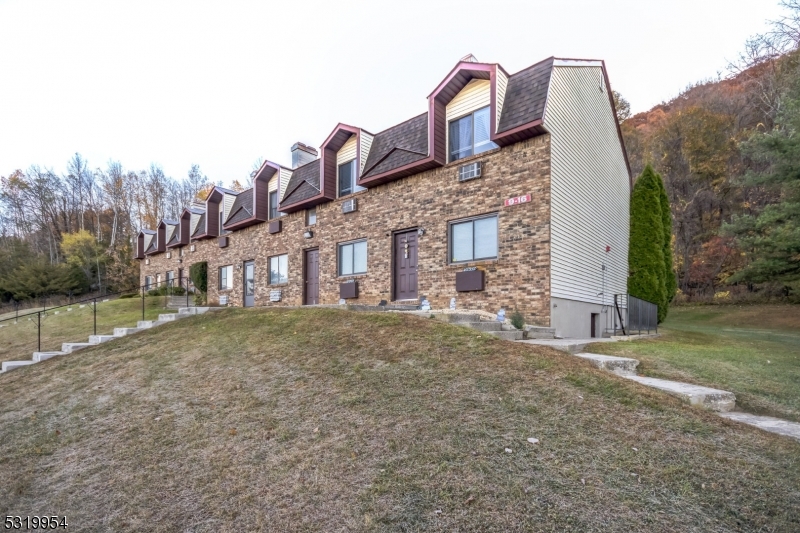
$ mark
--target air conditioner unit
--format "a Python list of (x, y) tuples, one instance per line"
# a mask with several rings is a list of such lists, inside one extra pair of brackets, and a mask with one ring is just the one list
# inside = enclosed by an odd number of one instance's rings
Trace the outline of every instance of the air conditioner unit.
[(196, 248), (194, 244), (193, 244), (191, 245), (190, 246), (190, 250), (191, 252), (195, 252)]
[(459, 175), (458, 176), (459, 181), (466, 181), (477, 178), (481, 177), (482, 164), (480, 161), (460, 166), (458, 170)]
[(166, 254), (166, 258), (169, 259), (171, 258), (171, 252), (167, 252)]
[(342, 212), (344, 213), (348, 213), (353, 212), (357, 210), (357, 199), (352, 199), (345, 201), (342, 205)]

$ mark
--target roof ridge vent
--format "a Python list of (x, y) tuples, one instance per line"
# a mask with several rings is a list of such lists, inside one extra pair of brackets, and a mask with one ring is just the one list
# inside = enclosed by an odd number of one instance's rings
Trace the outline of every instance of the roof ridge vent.
[(479, 63), (478, 59), (472, 54), (470, 53), (460, 59), (460, 62), (462, 62)]

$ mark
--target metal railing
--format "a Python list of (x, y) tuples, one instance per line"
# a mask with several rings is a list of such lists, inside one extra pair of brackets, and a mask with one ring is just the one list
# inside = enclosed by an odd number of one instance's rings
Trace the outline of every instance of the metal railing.
[[(134, 307), (136, 299), (141, 300), (141, 320), (146, 321), (149, 307), (154, 318), (164, 309), (168, 308), (171, 298), (180, 297), (185, 307), (193, 307), (193, 296), (198, 293), (187, 277), (136, 286), (123, 290), (73, 301), (67, 304), (48, 307), (25, 313), (20, 311), (18, 306), (14, 315), (0, 320), (0, 328), (19, 326), (14, 339), (20, 342), (13, 347), (33, 347), (29, 340), (31, 331), (22, 329), (31, 321), (36, 330), (35, 351), (41, 352), (43, 343), (55, 344), (60, 337), (63, 342), (77, 342), (77, 338), (82, 332), (97, 336), (98, 324), (98, 304), (100, 304), (100, 311), (105, 327), (122, 327), (126, 324), (115, 323), (115, 314), (120, 315), (124, 312), (129, 315), (125, 319), (130, 320), (130, 314)], [(67, 331), (55, 332), (48, 336), (48, 319), (63, 312), (81, 318), (71, 319), (72, 327), (66, 327)], [(120, 310), (118, 306), (109, 306), (110, 315), (102, 315), (103, 303), (113, 300), (130, 299), (132, 305)], [(87, 326), (90, 318), (92, 327)], [(91, 312), (91, 317), (87, 316), (87, 312)]]
[(658, 333), (658, 308), (657, 304), (626, 294), (614, 294), (614, 312), (615, 316), (614, 325), (614, 333), (616, 336), (618, 329), (617, 325), (622, 330), (622, 335), (629, 335), (647, 333), (645, 334)]

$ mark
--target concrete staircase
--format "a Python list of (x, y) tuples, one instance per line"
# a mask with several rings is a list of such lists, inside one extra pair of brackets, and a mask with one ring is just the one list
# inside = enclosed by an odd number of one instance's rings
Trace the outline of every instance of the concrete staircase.
[(524, 333), (510, 325), (495, 321), (482, 320), (481, 315), (468, 313), (445, 313), (434, 315), (440, 320), (461, 326), (466, 327), (500, 338), (500, 339), (513, 341), (522, 340)]
[(62, 343), (61, 351), (33, 352), (32, 360), (12, 361), (2, 362), (0, 374), (25, 366), (41, 362), (59, 356), (71, 354), (82, 349), (110, 341), (114, 339), (126, 336), (170, 322), (195, 315), (203, 314), (209, 311), (223, 309), (212, 307), (184, 307), (178, 309), (178, 313), (170, 313), (160, 314), (158, 320), (138, 321), (137, 327), (115, 327), (112, 335), (90, 335), (87, 342), (76, 342)]

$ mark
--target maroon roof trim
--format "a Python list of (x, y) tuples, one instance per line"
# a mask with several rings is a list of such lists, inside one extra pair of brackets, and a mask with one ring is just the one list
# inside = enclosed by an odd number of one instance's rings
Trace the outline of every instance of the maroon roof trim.
[[(268, 187), (269, 181), (277, 174), (280, 181), (280, 165), (269, 161), (264, 161), (261, 167), (256, 174), (253, 180), (253, 190), (252, 215), (248, 218), (233, 224), (223, 224), (223, 228), (228, 231), (238, 230), (268, 220), (268, 204), (269, 192)], [(232, 211), (227, 218), (229, 219), (236, 213)], [(278, 190), (280, 190), (280, 183), (278, 183)]]

